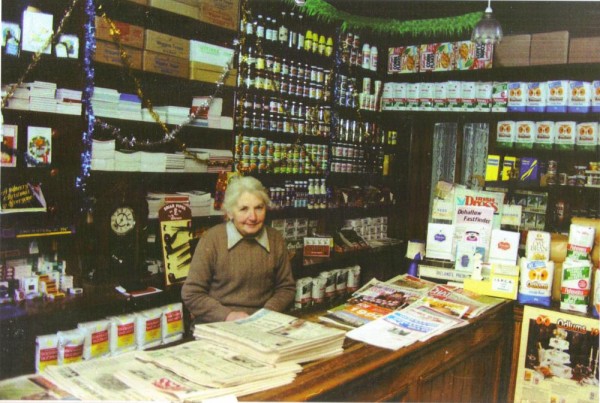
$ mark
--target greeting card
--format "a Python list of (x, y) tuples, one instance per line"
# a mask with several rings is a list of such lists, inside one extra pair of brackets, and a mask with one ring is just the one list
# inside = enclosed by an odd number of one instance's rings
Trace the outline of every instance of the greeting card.
[(17, 162), (17, 157), (16, 153), (17, 147), (17, 143), (18, 125), (13, 125), (3, 124), (2, 127), (2, 141), (1, 164), (2, 167), (15, 167)]
[[(49, 41), (53, 34), (53, 15), (29, 10), (23, 11), (22, 50), (33, 52), (41, 52), (45, 54), (51, 54), (51, 48)], [(47, 43), (48, 46), (44, 48)]]
[(49, 165), (51, 162), (52, 151), (51, 146), (52, 141), (51, 136), (52, 129), (48, 127), (43, 127), (29, 126), (27, 132), (27, 154), (34, 159), (37, 163), (28, 162), (28, 166), (30, 167), (42, 165)]

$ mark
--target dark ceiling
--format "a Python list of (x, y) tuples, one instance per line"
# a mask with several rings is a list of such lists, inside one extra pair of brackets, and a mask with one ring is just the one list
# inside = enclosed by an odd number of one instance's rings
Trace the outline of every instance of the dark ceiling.
[[(505, 35), (536, 32), (547, 32), (568, 29), (572, 36), (579, 36), (600, 35), (600, 1), (508, 1), (492, 1), (491, 5), (495, 15), (503, 27)], [(326, 0), (339, 10), (358, 15), (383, 18), (392, 18), (404, 21), (409, 20), (448, 17), (479, 11), (483, 12), (487, 6), (487, 1), (420, 0)]]

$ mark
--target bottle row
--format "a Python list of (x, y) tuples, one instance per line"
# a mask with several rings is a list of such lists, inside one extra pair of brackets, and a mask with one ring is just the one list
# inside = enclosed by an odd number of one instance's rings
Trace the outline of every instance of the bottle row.
[(333, 139), (339, 142), (361, 144), (384, 144), (386, 135), (385, 131), (380, 128), (379, 124), (372, 122), (365, 121), (363, 122), (353, 119), (340, 118), (335, 128), (334, 132)]
[(329, 138), (330, 134), (330, 123), (322, 120), (321, 113), (323, 107), (319, 107), (319, 113), (317, 121), (306, 117), (289, 117), (285, 115), (277, 113), (265, 112), (248, 112), (244, 111), (242, 117), (242, 129), (245, 134), (271, 133), (290, 134), (296, 135)]
[[(249, 48), (240, 54), (240, 62), (241, 70), (246, 71), (246, 76), (251, 73), (255, 76), (259, 74), (269, 75), (273, 79), (279, 79), (280, 81), (287, 77), (315, 84), (328, 84), (331, 74), (331, 69), (291, 59), (282, 58), (268, 54), (264, 55), (255, 53), (253, 49)], [(249, 72), (245, 70), (253, 70)]]
[(338, 106), (368, 110), (379, 111), (381, 106), (379, 100), (381, 98), (382, 84), (382, 80), (374, 80), (372, 85), (370, 76), (362, 78), (362, 84), (360, 90), (357, 82), (357, 78), (339, 74), (334, 91), (337, 95), (336, 102)]
[(340, 43), (341, 45), (341, 59), (342, 63), (352, 66), (358, 66), (365, 70), (377, 71), (378, 61), (378, 51), (377, 47), (373, 45), (371, 46), (367, 43), (361, 44), (360, 36), (357, 34), (349, 33), (345, 33)]
[(329, 153), (327, 145), (311, 144), (304, 144), (278, 143), (268, 140), (263, 137), (253, 137), (240, 136), (236, 137), (237, 162), (241, 162), (241, 168), (252, 172), (282, 174), (317, 174), (323, 171), (327, 171), (329, 165), (328, 158)]
[(287, 208), (325, 209), (327, 206), (327, 196), (328, 190), (325, 184), (325, 179), (314, 179), (312, 178), (307, 180), (285, 181), (284, 187), (269, 187), (269, 193), (271, 201), (271, 207), (275, 210), (279, 210)]
[(241, 24), (240, 31), (245, 33), (247, 43), (254, 43), (259, 47), (263, 47), (267, 49), (282, 52), (296, 51), (321, 55), (329, 57), (333, 52), (334, 41), (332, 36), (327, 36), (322, 32), (320, 33), (310, 28), (306, 29), (306, 22), (304, 19), (304, 15), (300, 13), (281, 11), (278, 18), (274, 15), (264, 15), (259, 12), (256, 17), (246, 21), (244, 26), (244, 19), (241, 20)]
[(283, 97), (295, 97), (305, 100), (312, 100), (318, 102), (329, 102), (331, 98), (331, 92), (328, 86), (290, 77), (281, 77), (275, 76), (269, 73), (265, 74), (264, 72), (256, 73), (253, 69), (249, 69), (241, 80), (241, 87), (248, 92), (255, 92), (264, 96), (271, 96), (277, 94)]

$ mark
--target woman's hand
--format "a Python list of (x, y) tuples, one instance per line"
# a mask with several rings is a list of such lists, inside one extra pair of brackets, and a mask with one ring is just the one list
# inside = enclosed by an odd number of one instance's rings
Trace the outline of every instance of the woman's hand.
[(231, 311), (227, 316), (225, 320), (228, 321), (234, 321), (236, 320), (245, 318), (249, 316), (247, 313), (239, 311)]

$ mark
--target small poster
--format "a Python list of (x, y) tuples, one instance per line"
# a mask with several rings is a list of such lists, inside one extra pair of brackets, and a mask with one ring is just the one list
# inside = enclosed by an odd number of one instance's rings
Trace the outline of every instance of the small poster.
[(21, 27), (17, 23), (2, 21), (2, 34), (1, 45), (4, 49), (4, 54), (9, 55), (18, 56), (19, 54), (21, 38)]
[(29, 126), (27, 134), (27, 152), (29, 156), (33, 158), (34, 162), (28, 161), (28, 166), (30, 167), (50, 165), (52, 153), (52, 141), (51, 139), (52, 129), (48, 127)]
[(58, 41), (55, 46), (55, 51), (56, 57), (61, 58), (72, 58), (77, 59), (79, 55), (79, 38), (75, 35), (64, 35), (64, 34), (60, 36)]
[(47, 204), (42, 189), (41, 183), (30, 182), (26, 183), (2, 183), (2, 188), (0, 192), (1, 200), (0, 212), (4, 213), (32, 212), (45, 211)]
[(165, 200), (166, 204), (158, 211), (159, 216), (161, 240), (165, 269), (165, 282), (167, 286), (177, 283), (183, 282), (187, 277), (190, 267), (193, 251), (193, 232), (191, 226), (191, 220), (192, 216), (190, 207), (186, 204), (177, 202), (169, 202)]
[(519, 402), (529, 401), (546, 402), (599, 402), (599, 354), (599, 324), (598, 319), (568, 313), (529, 306), (525, 306), (523, 317), (514, 401)]
[(17, 142), (18, 126), (14, 125), (4, 124), (2, 127), (2, 134), (1, 138), (2, 140), (1, 163), (1, 167), (15, 167), (17, 162), (17, 157), (16, 153), (17, 149)]
[[(23, 13), (22, 46), (22, 51), (41, 52), (45, 54), (51, 54), (50, 38), (53, 36), (53, 15), (34, 11), (25, 10)], [(44, 48), (47, 43), (49, 45)]]

